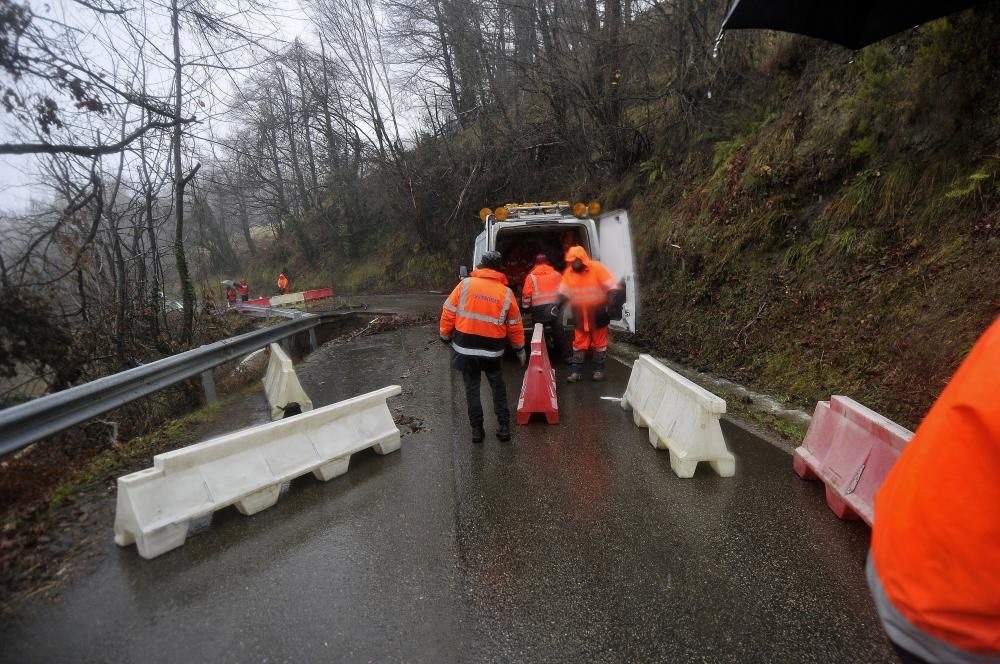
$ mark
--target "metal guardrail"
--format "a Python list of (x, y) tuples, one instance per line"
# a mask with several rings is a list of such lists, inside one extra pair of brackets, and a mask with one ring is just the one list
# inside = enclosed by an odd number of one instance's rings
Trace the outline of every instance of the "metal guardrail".
[(278, 308), (260, 305), (238, 304), (232, 309), (249, 316), (258, 318), (281, 317), (293, 319), (297, 319), (314, 315), (309, 313), (295, 310)]
[(300, 312), (292, 312), (298, 315), (293, 320), (216, 342), (46, 396), (0, 411), (0, 457), (28, 446), (27, 445), (181, 381), (201, 375), (208, 402), (215, 401), (215, 389), (211, 371), (216, 366), (304, 331), (309, 331), (312, 347), (316, 345), (315, 328), (323, 321), (321, 316)]

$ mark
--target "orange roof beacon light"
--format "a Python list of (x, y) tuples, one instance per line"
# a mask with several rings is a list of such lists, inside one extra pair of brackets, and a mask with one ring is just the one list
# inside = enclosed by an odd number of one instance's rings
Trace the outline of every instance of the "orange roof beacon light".
[(595, 217), (599, 215), (601, 211), (601, 204), (596, 200), (592, 200), (587, 206), (587, 211), (589, 215)]
[(579, 203), (574, 208), (569, 201), (560, 201), (556, 202), (544, 201), (542, 202), (524, 202), (520, 203), (512, 202), (498, 207), (494, 210), (483, 208), (480, 212), (480, 218), (487, 222), (491, 214), (496, 222), (514, 221), (547, 221), (558, 220), (560, 215), (565, 215), (571, 208), (576, 216), (582, 218), (587, 215), (587, 207), (585, 203)]

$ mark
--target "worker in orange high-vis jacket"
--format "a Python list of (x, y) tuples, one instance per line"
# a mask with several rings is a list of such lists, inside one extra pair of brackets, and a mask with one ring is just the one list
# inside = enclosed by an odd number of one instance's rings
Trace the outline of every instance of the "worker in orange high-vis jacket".
[(543, 323), (546, 339), (551, 341), (557, 357), (562, 359), (568, 348), (558, 324), (558, 312), (552, 312), (553, 305), (559, 300), (559, 286), (561, 282), (561, 274), (553, 267), (544, 252), (535, 255), (534, 266), (525, 279), (522, 288), (522, 310), (530, 310), (533, 323)]
[[(609, 332), (608, 327), (613, 313), (608, 308), (618, 306), (623, 286), (607, 267), (590, 257), (582, 246), (576, 245), (568, 250), (565, 258), (567, 266), (562, 276), (559, 289), (560, 297), (551, 311), (556, 315), (562, 303), (567, 300), (572, 308), (575, 326), (572, 345), (571, 374), (568, 382), (577, 382), (583, 378), (582, 370), (588, 350), (593, 351), (594, 371), (593, 380), (599, 381), (604, 379)], [(617, 319), (622, 315), (618, 312)]]
[(521, 365), (525, 364), (525, 339), (520, 310), (503, 272), (502, 255), (495, 250), (484, 253), (476, 270), (458, 284), (443, 305), (440, 323), (440, 336), (443, 342), (451, 344), (453, 351), (453, 367), (462, 372), (473, 443), (481, 443), (485, 438), (484, 417), (480, 396), (481, 374), (485, 373), (491, 388), (497, 424), (496, 437), (503, 441), (511, 440), (510, 415), (505, 383), (502, 374), (502, 360), (508, 341), (515, 350)]
[(525, 279), (522, 290), (522, 304), (526, 309), (531, 308), (533, 322), (548, 323), (551, 319), (550, 310), (559, 297), (559, 286), (561, 282), (561, 274), (553, 268), (545, 254), (537, 254), (534, 261), (534, 266)]
[(868, 581), (885, 630), (903, 662), (1000, 663), (1000, 319), (996, 320), (972, 349), (921, 424), (876, 495), (871, 549), (867, 567)]
[(284, 270), (279, 273), (279, 275), (277, 279), (277, 283), (279, 294), (286, 294), (288, 290), (289, 282)]

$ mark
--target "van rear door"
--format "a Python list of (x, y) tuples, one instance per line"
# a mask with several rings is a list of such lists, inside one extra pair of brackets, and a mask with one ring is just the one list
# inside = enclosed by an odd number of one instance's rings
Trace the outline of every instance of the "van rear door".
[(489, 233), (485, 231), (476, 236), (472, 264), (469, 268), (470, 272), (478, 265), (483, 255), (488, 249), (488, 243)]
[(598, 230), (600, 249), (600, 261), (604, 264), (620, 279), (624, 280), (626, 287), (626, 302), (623, 308), (623, 315), (621, 320), (610, 322), (611, 329), (632, 333), (636, 332), (638, 323), (638, 294), (635, 270), (635, 261), (627, 211), (619, 209), (604, 213), (598, 219)]

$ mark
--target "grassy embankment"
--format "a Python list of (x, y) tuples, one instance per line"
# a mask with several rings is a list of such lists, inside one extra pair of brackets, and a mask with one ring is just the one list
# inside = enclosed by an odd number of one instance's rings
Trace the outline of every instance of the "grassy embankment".
[(913, 428), (973, 342), (1000, 310), (1000, 123), (1000, 95), (995, 84), (1000, 55), (975, 39), (1000, 35), (995, 24), (978, 32), (942, 20), (923, 29), (920, 34), (875, 45), (855, 55), (788, 41), (762, 67), (762, 78), (746, 82), (745, 96), (754, 102), (725, 112), (730, 131), (700, 136), (683, 157), (666, 166), (661, 187), (637, 174), (620, 187), (617, 196), (629, 201), (638, 226), (645, 301), (644, 340), (664, 354), (753, 385), (804, 407), (835, 392), (853, 397)]

